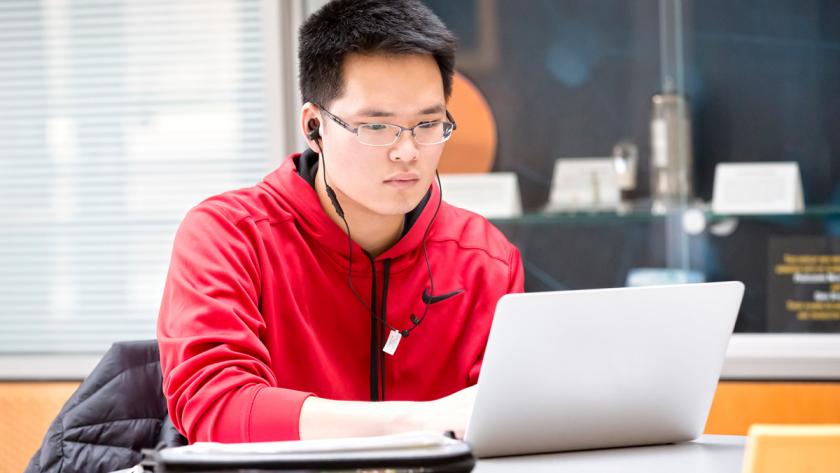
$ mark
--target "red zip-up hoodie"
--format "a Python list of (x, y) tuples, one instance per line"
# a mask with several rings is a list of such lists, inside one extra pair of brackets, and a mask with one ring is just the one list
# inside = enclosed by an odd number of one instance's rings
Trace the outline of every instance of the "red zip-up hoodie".
[(396, 244), (374, 259), (353, 242), (352, 281), (364, 304), (355, 297), (348, 284), (348, 236), (326, 215), (312, 186), (297, 172), (298, 154), (294, 154), (257, 185), (211, 197), (189, 211), (176, 234), (157, 330), (168, 410), (177, 428), (192, 441), (246, 442), (299, 439), (299, 410), (309, 395), (338, 400), (434, 400), (476, 383), (496, 303), (503, 294), (523, 291), (523, 272), (518, 250), (482, 216), (443, 203), (429, 231), (426, 246), (435, 286), (433, 295), (463, 291), (430, 305), (426, 319), (401, 342), (393, 356), (381, 352), (389, 331), (370, 311), (399, 330), (412, 328), (411, 315), (423, 315), (423, 292), (430, 284), (422, 247), (423, 235), (434, 214), (440, 194), (437, 184), (415, 222)]

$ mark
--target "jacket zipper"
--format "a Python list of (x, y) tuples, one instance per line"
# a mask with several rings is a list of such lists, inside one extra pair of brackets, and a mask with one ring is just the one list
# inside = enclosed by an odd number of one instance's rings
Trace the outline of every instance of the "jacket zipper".
[[(386, 309), (387, 311), (387, 298), (389, 282), (391, 259), (385, 259), (383, 263), (383, 272), (382, 297), (380, 307), (380, 327), (381, 325), (380, 334), (381, 336), (380, 341), (386, 340), (388, 335), (387, 318)], [(380, 399), (385, 401), (385, 363), (386, 359), (384, 351), (382, 349), (382, 342), (377, 350), (379, 357), (379, 362), (380, 374), (379, 374), (381, 394)]]
[(376, 271), (374, 258), (368, 255), (372, 271), (371, 294), (371, 326), (370, 349), (370, 401), (385, 401), (385, 357), (382, 349), (384, 341), (388, 335), (386, 322), (387, 318), (387, 297), (389, 281), (391, 260), (386, 258), (383, 263), (383, 277), (381, 302), (377, 319), (377, 310)]
[(376, 302), (377, 298), (376, 289), (376, 271), (374, 259), (368, 254), (372, 272), (370, 310), (371, 321), (370, 344), (370, 397), (371, 401), (380, 401), (379, 384), (379, 358), (378, 351), (380, 330), (378, 321), (376, 318)]

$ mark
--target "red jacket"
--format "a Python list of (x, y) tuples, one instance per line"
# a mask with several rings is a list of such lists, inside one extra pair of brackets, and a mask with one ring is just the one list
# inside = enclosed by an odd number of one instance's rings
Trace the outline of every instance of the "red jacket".
[(431, 305), (426, 319), (400, 343), (393, 357), (381, 352), (388, 332), (370, 313), (371, 295), (377, 315), (400, 329), (411, 328), (410, 314), (423, 314), (422, 292), (430, 284), (422, 249), (423, 234), (433, 214), (440, 194), (437, 185), (433, 185), (431, 198), (407, 233), (393, 246), (372, 261), (361, 248), (353, 243), (353, 282), (365, 305), (355, 298), (347, 282), (348, 237), (324, 212), (312, 186), (296, 172), (297, 153), (255, 186), (226, 193), (208, 199), (189, 211), (177, 232), (158, 321), (158, 336), (164, 380), (163, 388), (174, 424), (192, 441), (242, 442), (299, 439), (299, 410), (308, 395), (341, 400), (433, 400), (476, 383), (496, 303), (503, 294), (523, 291), (523, 272), (518, 250), (483, 217), (443, 203), (427, 237), (427, 250), (437, 295), (463, 289), (462, 293)]

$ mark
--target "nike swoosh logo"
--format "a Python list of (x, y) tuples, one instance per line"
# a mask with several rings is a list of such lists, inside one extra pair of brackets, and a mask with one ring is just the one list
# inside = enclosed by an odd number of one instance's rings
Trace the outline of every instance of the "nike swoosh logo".
[(443, 301), (464, 292), (464, 290), (462, 289), (439, 295), (432, 295), (428, 292), (428, 288), (425, 288), (422, 297), (423, 302), (430, 305)]

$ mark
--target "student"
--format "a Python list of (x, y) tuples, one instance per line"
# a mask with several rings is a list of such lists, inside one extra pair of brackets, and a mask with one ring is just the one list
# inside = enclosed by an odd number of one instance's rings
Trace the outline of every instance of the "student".
[(213, 196), (189, 211), (177, 233), (157, 326), (166, 398), (174, 425), (192, 441), (244, 442), (384, 434), (417, 429), (464, 432), (496, 303), (503, 294), (523, 291), (523, 273), (519, 252), (486, 219), (443, 202), (435, 172), (445, 143), (457, 126), (445, 107), (452, 88), (455, 38), (429, 9), (416, 0), (340, 0), (329, 3), (309, 18), (300, 30), (300, 88), (303, 99), (299, 125), (310, 149), (290, 156), (258, 185)]

